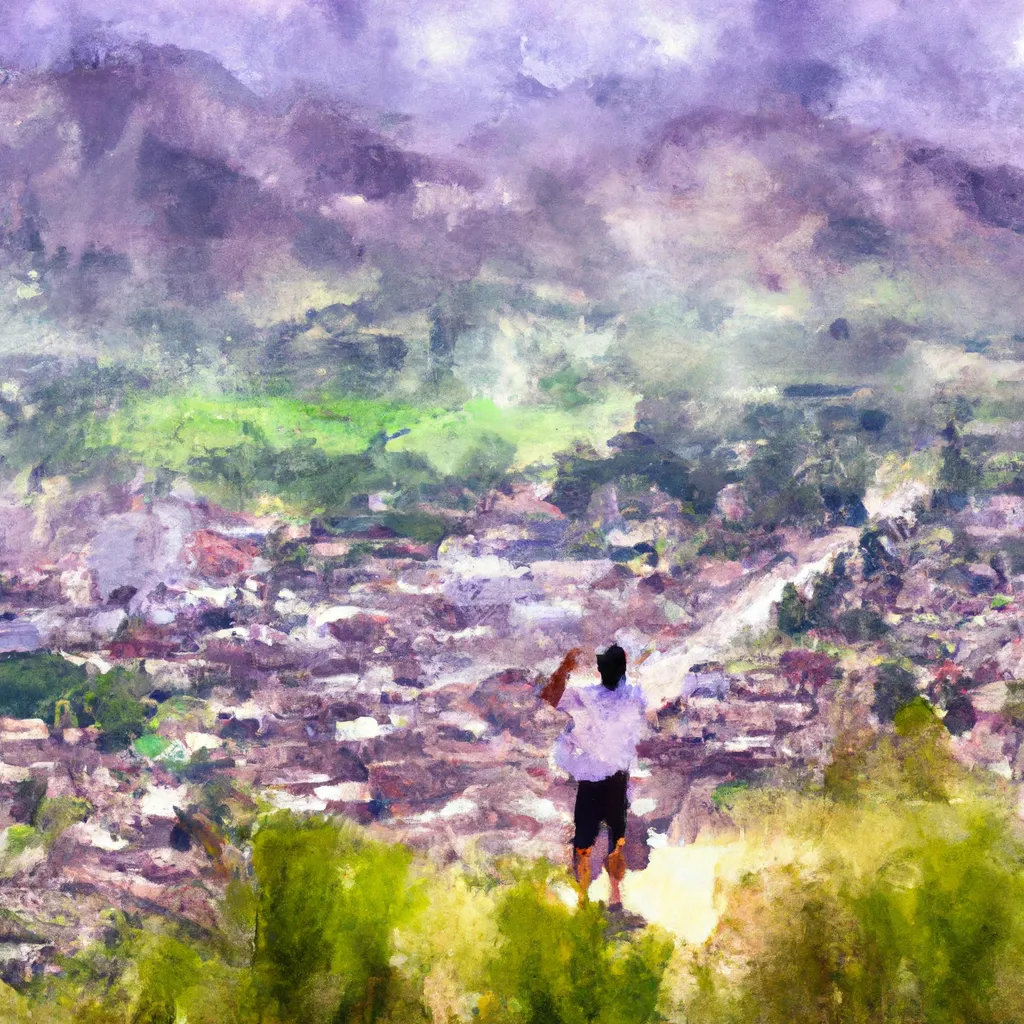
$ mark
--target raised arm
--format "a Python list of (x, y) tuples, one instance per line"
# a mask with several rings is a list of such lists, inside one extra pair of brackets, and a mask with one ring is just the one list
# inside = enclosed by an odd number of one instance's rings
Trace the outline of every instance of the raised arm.
[(552, 675), (540, 694), (541, 699), (547, 702), (553, 707), (557, 707), (563, 695), (569, 676), (577, 666), (579, 657), (582, 653), (582, 649), (574, 648), (567, 653), (558, 667)]

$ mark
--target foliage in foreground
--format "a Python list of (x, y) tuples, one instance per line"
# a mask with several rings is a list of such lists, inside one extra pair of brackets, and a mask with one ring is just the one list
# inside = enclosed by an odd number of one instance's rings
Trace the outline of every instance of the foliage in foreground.
[(762, 870), (741, 872), (715, 940), (694, 961), (694, 988), (688, 999), (687, 1024), (867, 1024), (977, 1024), (1018, 1021), (1024, 1016), (1024, 847), (1010, 802), (997, 786), (970, 777), (950, 756), (948, 735), (928, 705), (920, 698), (896, 712), (894, 734), (878, 737), (851, 729), (841, 735), (821, 793), (814, 795), (752, 789), (736, 797), (733, 815), (747, 831), (750, 861)]
[(576, 912), (557, 893), (567, 876), (549, 865), (510, 863), (433, 871), (402, 847), (374, 842), (348, 823), (278, 813), (264, 820), (252, 836), (252, 877), (234, 880), (223, 899), (218, 927), (202, 932), (112, 914), (111, 940), (65, 963), (61, 976), (40, 978), (22, 995), (0, 988), (2, 1020), (55, 1024), (204, 1024), (482, 1021), (491, 1024), (625, 1024), (659, 1021), (706, 1024), (1003, 1024), (1024, 1019), (1024, 844), (1007, 786), (966, 772), (950, 755), (950, 737), (926, 701), (920, 698), (896, 711), (892, 731), (879, 734), (853, 720), (842, 723), (833, 757), (819, 786), (801, 789), (755, 784), (721, 787), (715, 802), (738, 826), (730, 847), (741, 851), (732, 870), (723, 872), (723, 915), (714, 936), (701, 948), (676, 946), (655, 928), (614, 936), (600, 903)]
[(61, 977), (37, 981), (24, 996), (0, 988), (0, 1007), (5, 1021), (159, 1024), (269, 1024), (333, 1022), (423, 1022), (471, 1017), (496, 1024), (584, 1023), (639, 1024), (653, 1020), (661, 981), (672, 943), (650, 931), (634, 941), (609, 939), (602, 907), (594, 904), (581, 914), (570, 910), (550, 887), (560, 874), (548, 865), (508, 865), (486, 874), (431, 875), (403, 847), (368, 841), (353, 826), (319, 818), (301, 820), (282, 812), (265, 821), (253, 839), (252, 880), (232, 882), (221, 906), (219, 927), (201, 935), (158, 922), (133, 922), (115, 915), (109, 944), (86, 951), (66, 964)]

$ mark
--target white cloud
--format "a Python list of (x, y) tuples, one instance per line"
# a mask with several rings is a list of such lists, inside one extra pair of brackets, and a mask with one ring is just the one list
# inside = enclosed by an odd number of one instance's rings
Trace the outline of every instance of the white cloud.
[(1013, 44), (1013, 56), (1010, 62), (1012, 66), (1024, 67), (1024, 21), (1022, 21), (1017, 30), (1017, 36)]
[(450, 21), (443, 19), (429, 19), (421, 24), (410, 27), (403, 32), (403, 53), (408, 63), (415, 66), (422, 60), (433, 66), (456, 67), (467, 63), (472, 53), (474, 36)]
[(674, 62), (678, 61), (685, 62), (691, 58), (701, 39), (700, 25), (692, 19), (678, 20), (666, 20), (653, 16), (647, 16), (641, 20), (641, 28), (645, 35), (656, 43), (656, 51), (664, 60)]

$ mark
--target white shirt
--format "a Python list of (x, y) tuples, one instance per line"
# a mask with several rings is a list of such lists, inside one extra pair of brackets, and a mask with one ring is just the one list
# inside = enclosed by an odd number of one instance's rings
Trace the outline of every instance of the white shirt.
[(554, 752), (555, 764), (579, 781), (598, 781), (622, 771), (630, 771), (636, 762), (636, 746), (646, 733), (646, 703), (641, 689), (626, 682), (624, 677), (614, 691), (600, 684), (566, 690), (557, 708), (571, 715), (571, 721), (556, 742)]

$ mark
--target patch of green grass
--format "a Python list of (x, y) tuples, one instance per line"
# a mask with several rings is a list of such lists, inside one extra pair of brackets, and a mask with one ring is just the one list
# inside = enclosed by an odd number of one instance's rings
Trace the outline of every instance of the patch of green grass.
[(442, 411), (373, 399), (349, 398), (313, 403), (286, 397), (205, 396), (185, 394), (146, 398), (113, 414), (107, 421), (95, 424), (96, 445), (114, 445), (143, 462), (186, 473), (193, 458), (238, 445), (260, 433), (275, 447), (284, 449), (300, 439), (314, 439), (321, 450), (336, 455), (360, 453), (378, 435), (411, 428), (425, 418), (440, 415)]
[(41, 834), (31, 825), (20, 825), (16, 824), (8, 827), (6, 831), (5, 849), (4, 851), (7, 856), (13, 857), (17, 856), (38, 842)]
[(744, 781), (733, 781), (720, 784), (714, 789), (711, 795), (712, 801), (716, 809), (720, 811), (730, 806), (732, 802), (739, 793), (743, 792), (749, 788), (749, 784)]
[(133, 746), (135, 751), (142, 756), (152, 759), (158, 757), (171, 745), (171, 741), (164, 737), (154, 733), (148, 733), (135, 739)]
[(622, 389), (584, 403), (501, 408), (486, 398), (472, 400), (459, 407), (348, 396), (312, 401), (278, 395), (214, 395), (194, 393), (134, 396), (106, 417), (85, 416), (83, 441), (76, 449), (79, 462), (110, 457), (160, 473), (186, 475), (216, 501), (245, 506), (277, 505), (279, 512), (303, 516), (343, 510), (350, 498), (380, 490), (394, 492), (400, 506), (403, 494), (414, 502), (424, 498), (423, 490), (457, 479), (472, 491), (489, 488), (510, 469), (552, 467), (555, 455), (580, 441), (600, 448), (610, 436), (633, 427), (636, 397)]
[(115, 446), (142, 462), (187, 474), (193, 459), (238, 445), (259, 434), (274, 447), (284, 449), (300, 440), (314, 440), (319, 448), (330, 455), (358, 454), (383, 433), (409, 432), (391, 443), (393, 450), (422, 454), (443, 474), (454, 474), (489, 435), (516, 446), (518, 466), (545, 461), (581, 437), (600, 444), (617, 431), (631, 428), (635, 397), (625, 392), (575, 408), (521, 406), (502, 409), (489, 399), (473, 399), (457, 410), (355, 397), (331, 399), (316, 403), (285, 397), (205, 396), (192, 394), (147, 397), (116, 412), (106, 420), (93, 422), (91, 440), (96, 448)]
[[(419, 511), (401, 512), (389, 512), (379, 516), (346, 516), (329, 519), (322, 524), (329, 533), (344, 535), (368, 530), (376, 526), (383, 526), (393, 531), (397, 536), (425, 544), (438, 544), (448, 532), (445, 522), (441, 516)], [(366, 545), (366, 551), (373, 550), (374, 544)]]
[(35, 828), (42, 834), (45, 844), (50, 847), (70, 826), (87, 819), (93, 807), (86, 800), (73, 797), (61, 796), (42, 800), (34, 819)]
[(160, 761), (164, 767), (173, 772), (180, 773), (187, 768), (190, 762), (190, 755), (184, 744), (179, 740), (174, 740), (155, 759)]
[(501, 408), (489, 399), (472, 399), (459, 410), (421, 420), (407, 435), (391, 443), (392, 450), (421, 454), (443, 475), (459, 475), (479, 450), (493, 446), (495, 440), (511, 445), (515, 451), (513, 466), (520, 469), (533, 465), (551, 463), (556, 453), (568, 450), (577, 440), (584, 440), (598, 446), (617, 433), (632, 429), (636, 399), (631, 393), (612, 393), (602, 401), (570, 409), (554, 407), (520, 406)]
[(185, 720), (188, 716), (200, 714), (205, 708), (205, 703), (197, 698), (186, 695), (175, 695), (160, 703), (149, 723), (150, 728), (156, 731), (164, 722)]
[(749, 659), (739, 659), (726, 662), (725, 667), (726, 673), (730, 675), (737, 675), (749, 671), (755, 670), (759, 667), (759, 663)]
[(1013, 598), (1002, 594), (997, 594), (992, 598), (990, 606), (993, 609), (997, 610), (1011, 605), (1013, 602)]

